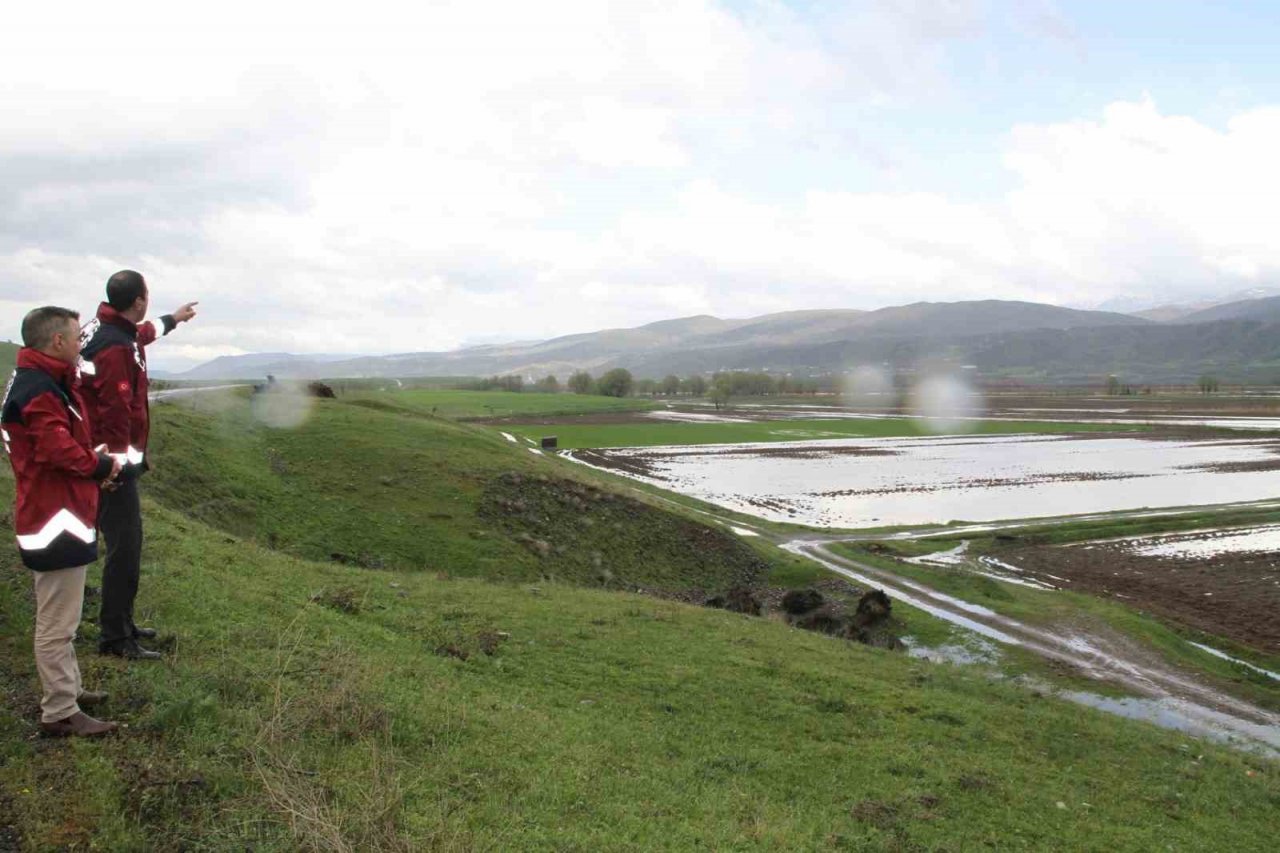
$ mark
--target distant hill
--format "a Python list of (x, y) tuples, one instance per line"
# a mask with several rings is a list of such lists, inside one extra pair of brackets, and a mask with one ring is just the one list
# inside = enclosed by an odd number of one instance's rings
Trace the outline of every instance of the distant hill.
[[(1164, 305), (1140, 311), (1130, 312), (1134, 316), (1158, 322), (1198, 322), (1203, 320), (1189, 319), (1194, 316), (1218, 307), (1280, 295), (1280, 290), (1273, 288), (1255, 288), (1247, 290), (1240, 291), (1218, 298), (1198, 300), (1194, 302)], [(1225, 317), (1216, 317), (1215, 319), (1225, 319)]]
[(989, 300), (952, 303), (918, 303), (873, 311), (819, 310), (789, 312), (746, 319), (724, 319), (702, 316), (660, 322), (631, 329), (614, 329), (562, 337), (539, 343), (483, 346), (443, 353), (413, 353), (342, 360), (323, 360), (283, 354), (221, 358), (179, 376), (183, 379), (218, 379), (249, 378), (270, 372), (281, 377), (385, 377), (483, 375), (509, 373), (565, 375), (579, 369), (598, 371), (624, 365), (642, 375), (658, 375), (672, 370), (709, 371), (728, 366), (759, 366), (762, 353), (778, 353), (771, 358), (788, 368), (818, 371), (839, 369), (839, 364), (799, 363), (785, 353), (855, 341), (878, 341), (879, 350), (896, 348), (895, 342), (927, 342), (966, 336), (1143, 325), (1150, 322), (1114, 312), (1085, 311), (1025, 302)]
[(1265, 297), (1233, 302), (1212, 307), (1180, 317), (1176, 322), (1183, 324), (1203, 323), (1230, 320), (1280, 321), (1280, 296)]

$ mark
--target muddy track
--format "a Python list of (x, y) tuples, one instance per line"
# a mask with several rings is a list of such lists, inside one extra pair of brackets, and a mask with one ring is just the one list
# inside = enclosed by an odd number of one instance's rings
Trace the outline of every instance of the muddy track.
[(1280, 716), (1223, 693), (1157, 660), (1153, 656), (1118, 638), (1106, 638), (1094, 633), (1060, 634), (1003, 616), (987, 608), (968, 603), (877, 567), (832, 553), (827, 543), (799, 541), (782, 545), (785, 550), (816, 561), (837, 574), (864, 585), (881, 588), (898, 600), (1001, 644), (1020, 647), (1068, 667), (1092, 679), (1119, 685), (1138, 695), (1166, 703), (1169, 713), (1181, 716), (1191, 731), (1207, 736), (1236, 739), (1275, 757), (1280, 757)]

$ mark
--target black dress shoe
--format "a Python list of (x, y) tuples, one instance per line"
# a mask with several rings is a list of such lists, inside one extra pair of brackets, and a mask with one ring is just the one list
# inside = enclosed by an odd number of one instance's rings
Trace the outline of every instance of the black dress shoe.
[(99, 648), (101, 654), (121, 657), (130, 660), (159, 660), (163, 657), (160, 653), (144, 649), (135, 640), (124, 640)]
[(135, 627), (133, 631), (134, 640), (143, 639), (149, 640), (157, 637), (157, 630), (150, 628), (141, 628)]

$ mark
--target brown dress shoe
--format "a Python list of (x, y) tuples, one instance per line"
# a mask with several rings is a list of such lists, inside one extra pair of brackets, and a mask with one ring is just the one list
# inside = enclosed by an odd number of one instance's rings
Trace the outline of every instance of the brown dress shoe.
[(91, 709), (100, 706), (109, 700), (109, 693), (96, 691), (82, 691), (77, 698), (77, 704), (83, 709)]
[(110, 734), (116, 731), (119, 727), (117, 723), (100, 721), (80, 712), (75, 714), (62, 720), (50, 723), (40, 722), (40, 729), (45, 735), (56, 737), (76, 736), (85, 737), (98, 737)]

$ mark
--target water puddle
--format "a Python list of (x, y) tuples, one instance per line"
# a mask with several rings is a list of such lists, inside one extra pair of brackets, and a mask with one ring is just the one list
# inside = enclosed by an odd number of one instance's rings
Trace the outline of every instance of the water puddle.
[(756, 531), (741, 527), (735, 526), (730, 526), (730, 530), (739, 536), (748, 537), (758, 537), (760, 534)]
[(1273, 757), (1280, 757), (1280, 727), (1252, 723), (1193, 703), (1171, 697), (1157, 699), (1132, 697), (1115, 698), (1082, 691), (1054, 691), (1054, 695), (1082, 705), (1130, 719), (1151, 723), (1160, 727), (1212, 740)]
[(1199, 643), (1191, 642), (1189, 644), (1198, 649), (1220, 659), (1225, 660), (1248, 669), (1264, 675), (1272, 679), (1280, 681), (1280, 674), (1257, 666), (1242, 660), (1233, 657), (1217, 649)]
[(515, 436), (511, 434), (506, 432), (502, 432), (501, 434), (506, 441), (519, 444)]
[(964, 565), (967, 561), (966, 554), (970, 543), (966, 540), (956, 547), (950, 550), (904, 559), (904, 562), (918, 565), (947, 567)]
[(1135, 555), (1149, 557), (1170, 557), (1188, 559), (1207, 559), (1227, 554), (1266, 553), (1280, 551), (1280, 525), (1267, 525), (1247, 528), (1224, 529), (1180, 534), (1168, 534), (1117, 540), (1117, 544), (1125, 550)]
[(645, 417), (671, 422), (688, 423), (751, 423), (752, 421), (748, 419), (701, 413), (667, 410), (660, 410), (646, 413)]
[(995, 580), (1028, 588), (1049, 591), (1057, 591), (1057, 587), (1026, 576), (1023, 570), (1018, 567), (990, 556), (983, 556), (979, 558), (979, 563), (994, 571), (979, 571), (978, 574)]
[(951, 643), (935, 647), (923, 646), (914, 637), (903, 637), (902, 642), (910, 657), (926, 660), (936, 663), (944, 663), (958, 665), (988, 665), (998, 663), (999, 653), (997, 647), (979, 637), (973, 637), (968, 643)]

